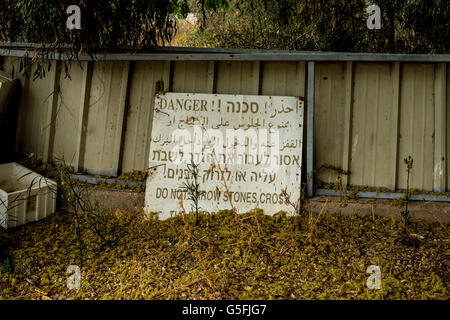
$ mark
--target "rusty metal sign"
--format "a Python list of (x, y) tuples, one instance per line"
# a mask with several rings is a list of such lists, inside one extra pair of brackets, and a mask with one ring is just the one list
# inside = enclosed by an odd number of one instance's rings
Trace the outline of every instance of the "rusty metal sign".
[(147, 180), (145, 202), (147, 212), (158, 212), (161, 219), (177, 215), (183, 210), (190, 212), (196, 208), (182, 184), (198, 185), (200, 211), (210, 213), (228, 209), (236, 209), (239, 214), (257, 208), (263, 209), (265, 214), (274, 214), (280, 211), (293, 212), (300, 195), (301, 181), (304, 103), (302, 98), (285, 96), (267, 96), (171, 93), (156, 96), (149, 156), (149, 176)]

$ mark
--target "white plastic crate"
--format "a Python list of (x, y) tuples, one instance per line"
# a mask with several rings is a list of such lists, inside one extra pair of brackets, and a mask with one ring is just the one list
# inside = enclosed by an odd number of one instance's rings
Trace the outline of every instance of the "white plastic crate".
[(56, 209), (56, 199), (57, 183), (42, 176), (31, 170), (16, 163), (0, 164), (0, 225), (4, 228), (14, 227), (42, 219), (54, 213)]

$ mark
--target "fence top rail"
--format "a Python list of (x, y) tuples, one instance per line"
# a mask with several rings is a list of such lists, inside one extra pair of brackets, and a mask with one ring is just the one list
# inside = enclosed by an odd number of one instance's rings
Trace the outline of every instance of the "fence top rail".
[(233, 49), (211, 48), (171, 47), (158, 47), (151, 49), (151, 52), (143, 52), (139, 48), (133, 51), (125, 47), (119, 49), (124, 52), (110, 53), (86, 54), (79, 55), (63, 51), (70, 48), (70, 46), (61, 46), (53, 47), (44, 44), (22, 43), (0, 43), (0, 56), (24, 57), (32, 58), (36, 49), (48, 49), (48, 51), (41, 51), (40, 56), (47, 59), (56, 60), (102, 61), (334, 61), (399, 62), (450, 62), (450, 54), (405, 54), (371, 53), (331, 52), (299, 51), (270, 50), (260, 49)]

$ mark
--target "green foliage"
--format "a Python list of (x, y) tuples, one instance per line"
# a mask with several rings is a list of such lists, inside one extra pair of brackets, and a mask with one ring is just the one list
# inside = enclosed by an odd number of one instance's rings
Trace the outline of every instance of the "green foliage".
[[(15, 271), (11, 274), (0, 274), (0, 296), (5, 299), (303, 299), (449, 299), (448, 256), (449, 226), (415, 220), (414, 246), (400, 240), (403, 222), (399, 219), (363, 216), (314, 215), (314, 228), (312, 240), (308, 214), (292, 217), (281, 213), (273, 216), (264, 215), (260, 209), (239, 216), (238, 223), (232, 211), (223, 211), (213, 215), (199, 214), (200, 226), (193, 226), (187, 235), (183, 216), (161, 221), (152, 219), (140, 212), (121, 212), (116, 215), (126, 231), (116, 246), (99, 251), (95, 233), (88, 230), (85, 234), (86, 253), (81, 275), (82, 285), (80, 291), (66, 289), (67, 267), (77, 263), (77, 249), (70, 243), (75, 227), (75, 215), (60, 212), (43, 221), (13, 229), (11, 235), (18, 242), (9, 250)], [(381, 290), (368, 290), (366, 268), (373, 264), (381, 266)]]
[(86, 249), (88, 245), (86, 241), (87, 234), (91, 234), (90, 238), (91, 244), (97, 245), (99, 250), (115, 246), (120, 240), (123, 235), (123, 227), (117, 215), (110, 209), (101, 207), (98, 203), (91, 200), (91, 188), (77, 180), (70, 177), (73, 172), (73, 168), (66, 166), (64, 160), (62, 159), (58, 161), (61, 165), (56, 167), (57, 173), (55, 180), (58, 181), (58, 197), (61, 203), (67, 203), (71, 208), (75, 217), (75, 231), (73, 235), (72, 243), (78, 246), (78, 262), (81, 266), (85, 261)]
[(9, 259), (9, 258), (4, 259), (6, 260), (0, 261), (0, 273), (11, 274), (13, 273), (13, 268), (11, 263)]
[(7, 251), (9, 246), (9, 242), (7, 238), (7, 231), (1, 227), (0, 228), (0, 273), (3, 272), (9, 273), (12, 269), (11, 263), (7, 254)]
[(336, 0), (230, 0), (230, 10), (222, 9), (209, 13), (205, 24), (193, 30), (183, 45), (234, 48), (252, 48), (331, 51), (362, 52), (431, 53), (448, 53), (450, 8), (444, 0), (436, 0), (431, 6), (427, 0), (408, 1), (398, 0), (379, 0), (376, 4), (381, 8), (381, 30), (368, 30), (366, 23), (368, 16), (365, 9), (373, 3), (363, 0), (348, 1)]
[[(192, 1), (189, 8), (187, 0), (121, 0), (81, 1), (63, 0), (57, 1), (35, 0), (3, 0), (0, 4), (0, 42), (22, 42), (43, 44), (43, 48), (39, 48), (37, 52), (45, 52), (45, 49), (63, 48), (68, 49), (70, 53), (91, 52), (117, 50), (124, 46), (130, 46), (134, 48), (149, 48), (169, 42), (176, 31), (177, 19), (185, 18), (192, 7), (198, 7), (200, 11), (205, 12), (228, 7), (228, 0), (200, 0)], [(68, 15), (66, 11), (70, 5), (78, 5), (81, 10), (81, 30), (69, 30), (66, 26)]]
[[(175, 30), (176, 23), (172, 15), (185, 16), (188, 10), (184, 1), (174, 0), (165, 1), (159, 0), (126, 0), (104, 1), (83, 1), (77, 4), (70, 0), (55, 1), (35, 0), (3, 0), (0, 6), (0, 39), (4, 42), (28, 42), (57, 45), (73, 45), (75, 50), (89, 51), (100, 48), (105, 49), (116, 49), (124, 45), (151, 47), (165, 41), (169, 41)], [(65, 27), (68, 16), (66, 9), (73, 4), (79, 5), (81, 9), (81, 30), (70, 30)]]
[[(42, 45), (32, 51), (26, 59), (22, 59), (19, 72), (24, 76), (28, 77), (29, 67), (35, 63), (37, 67), (32, 79), (42, 78), (50, 71), (51, 65), (48, 61), (56, 49), (65, 55), (69, 63), (64, 63), (64, 70), (67, 75), (72, 62), (82, 53), (116, 52), (125, 48), (148, 50), (156, 46), (170, 42), (177, 29), (177, 19), (185, 18), (190, 10), (187, 0), (120, 0), (82, 1), (62, 0), (58, 1), (36, 0), (3, 0), (0, 4), (0, 42), (36, 43)], [(68, 18), (67, 9), (70, 5), (79, 5), (81, 12), (81, 29), (70, 30), (65, 26)], [(223, 7), (227, 5), (227, 0), (197, 0), (191, 5), (201, 7), (201, 11), (214, 10), (218, 7)]]
[(199, 205), (199, 198), (207, 192), (200, 190), (200, 185), (198, 181), (200, 176), (198, 170), (199, 164), (195, 164), (191, 159), (191, 163), (187, 165), (187, 169), (189, 173), (189, 177), (192, 179), (186, 179), (186, 181), (182, 183), (180, 191), (187, 193), (188, 198), (192, 203), (191, 209), (195, 212), (196, 216), (196, 223), (198, 223), (198, 218), (200, 206)]
[[(129, 0), (99, 1), (82, 1), (77, 3), (70, 0), (53, 1), (39, 0), (5, 0), (0, 3), (0, 42), (20, 42), (41, 44), (42, 46), (30, 52), (28, 59), (22, 59), (19, 71), (23, 76), (27, 77), (31, 65), (36, 64), (33, 80), (44, 77), (46, 72), (50, 71), (51, 65), (48, 60), (55, 49), (66, 54), (69, 63), (64, 62), (64, 72), (67, 74), (71, 66), (71, 61), (76, 60), (79, 54), (84, 53), (106, 52), (117, 50), (124, 46), (150, 48), (166, 42), (170, 41), (176, 30), (176, 21), (175, 16), (185, 16), (188, 10), (184, 0)], [(66, 27), (68, 15), (66, 11), (69, 6), (75, 4), (81, 8), (81, 30), (71, 30)]]

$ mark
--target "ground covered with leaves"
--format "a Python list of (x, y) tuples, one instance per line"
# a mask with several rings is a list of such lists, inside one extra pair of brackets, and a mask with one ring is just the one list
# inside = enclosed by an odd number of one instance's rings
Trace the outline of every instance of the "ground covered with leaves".
[[(307, 214), (291, 217), (281, 213), (271, 217), (255, 211), (240, 215), (225, 211), (212, 215), (201, 215), (197, 224), (193, 215), (185, 215), (163, 221), (147, 217), (141, 212), (114, 212), (104, 224), (106, 237), (99, 237), (93, 225), (81, 224), (73, 213), (60, 212), (45, 220), (19, 227), (1, 235), (0, 243), (6, 244), (6, 259), (1, 263), (0, 286), (0, 298), (5, 299), (449, 299), (449, 255), (450, 227), (442, 224), (411, 221), (406, 232), (402, 231), (403, 221), (391, 218), (349, 215)], [(381, 269), (381, 290), (368, 290), (366, 283), (369, 276), (366, 272), (369, 265), (378, 265)], [(67, 289), (68, 265), (81, 266), (81, 290)]]

